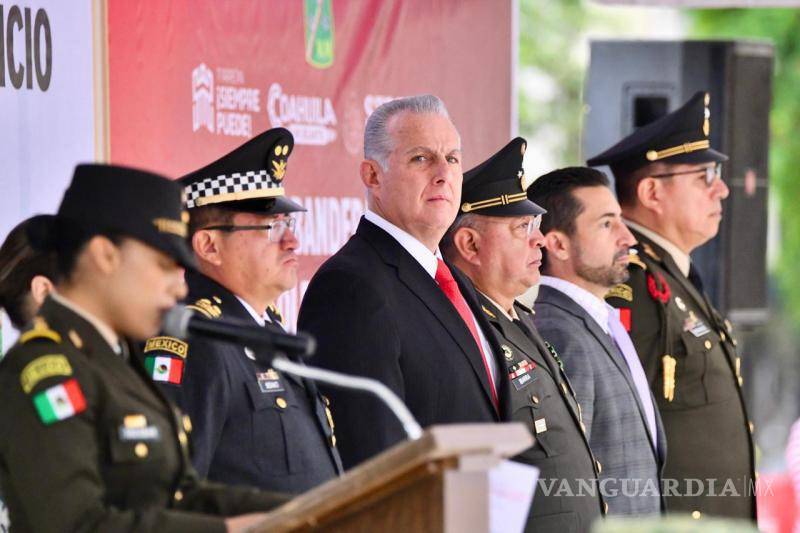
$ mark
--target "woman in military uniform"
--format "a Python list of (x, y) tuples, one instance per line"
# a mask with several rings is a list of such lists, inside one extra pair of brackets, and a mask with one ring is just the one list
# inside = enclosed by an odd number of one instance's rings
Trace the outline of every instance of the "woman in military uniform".
[(201, 482), (189, 464), (188, 435), (192, 426), (156, 389), (141, 366), (132, 341), (144, 340), (158, 331), (162, 314), (186, 294), (181, 269), (194, 264), (185, 240), (186, 221), (181, 212), (180, 187), (160, 176), (128, 168), (100, 165), (80, 165), (56, 215), (36, 217), (27, 232), (34, 247), (55, 252), (62, 280), (56, 293), (51, 294), (0, 365), (0, 418), (5, 429), (0, 435), (0, 480), (15, 531), (236, 531), (258, 521), (258, 515), (231, 516), (274, 507), (286, 500), (285, 496)]
[(26, 219), (11, 230), (0, 248), (0, 305), (6, 312), (14, 327), (19, 330), (32, 318), (42, 304), (45, 298), (53, 290), (53, 285), (57, 279), (55, 255), (51, 252), (43, 252), (35, 250), (31, 247), (26, 230), (32, 225), (32, 219)]

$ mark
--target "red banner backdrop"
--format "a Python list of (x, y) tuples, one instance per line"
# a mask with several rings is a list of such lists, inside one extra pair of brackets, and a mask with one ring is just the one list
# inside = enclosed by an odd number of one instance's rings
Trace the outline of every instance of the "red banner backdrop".
[(293, 324), (307, 281), (322, 261), (337, 250), (353, 232), (364, 209), (364, 193), (358, 175), (365, 118), (379, 103), (396, 96), (434, 92), (445, 102), (462, 137), (465, 170), (508, 142), (512, 128), (512, 1), (471, 0), (261, 0), (192, 0), (161, 2), (108, 0), (110, 152), (111, 162), (141, 166), (177, 177), (208, 163), (269, 127), (284, 126), (294, 133), (296, 146), (288, 165), (286, 191), (309, 209), (299, 219), (298, 234), (301, 244), (300, 285), (279, 301), (288, 323)]

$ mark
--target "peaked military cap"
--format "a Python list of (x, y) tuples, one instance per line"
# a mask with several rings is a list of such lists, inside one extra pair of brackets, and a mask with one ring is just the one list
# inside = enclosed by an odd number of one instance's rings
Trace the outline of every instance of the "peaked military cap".
[(254, 212), (264, 214), (273, 214), (306, 211), (303, 207), (285, 197), (283, 185), (289, 156), (293, 148), (293, 135), (285, 128), (273, 128), (262, 133), (210, 164), (181, 178), (180, 181), (185, 187), (187, 207), (191, 209), (208, 205), (214, 205), (238, 211)]
[(727, 161), (727, 156), (711, 148), (709, 139), (710, 131), (710, 94), (698, 91), (691, 99), (678, 109), (640, 128), (605, 151), (587, 160), (587, 165), (592, 166), (609, 165), (614, 172), (623, 171), (629, 172), (655, 162), (674, 164), (717, 162)]
[(178, 183), (158, 174), (127, 167), (99, 164), (81, 164), (76, 167), (72, 180), (64, 195), (56, 215), (40, 215), (34, 218), (28, 230), (29, 239), (35, 248), (47, 251), (56, 249), (60, 238), (71, 230), (80, 230), (91, 234), (114, 233), (132, 237), (165, 253), (185, 267), (195, 268), (195, 260), (187, 240), (189, 214), (183, 210), (182, 188)]
[(507, 217), (544, 214), (545, 210), (528, 199), (526, 191), (532, 180), (527, 179), (522, 166), (523, 158), (526, 148), (526, 141), (519, 137), (514, 139), (498, 152), (482, 163), (465, 173), (462, 190), (460, 213), (476, 213), (481, 215)]

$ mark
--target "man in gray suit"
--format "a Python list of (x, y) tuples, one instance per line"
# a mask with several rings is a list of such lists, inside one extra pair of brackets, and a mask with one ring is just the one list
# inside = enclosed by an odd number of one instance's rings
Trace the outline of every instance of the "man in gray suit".
[(609, 289), (626, 279), (630, 248), (636, 241), (622, 221), (620, 208), (603, 173), (589, 168), (576, 167), (557, 170), (538, 178), (528, 190), (529, 198), (548, 211), (542, 227), (545, 238), (541, 285), (535, 307), (535, 323), (543, 338), (550, 342), (563, 361), (565, 370), (576, 392), (591, 449), (601, 465), (600, 488), (609, 507), (609, 514), (633, 515), (663, 512), (660, 490), (660, 473), (665, 453), (665, 441), (661, 424), (642, 366), (631, 341), (615, 310), (605, 303), (604, 298)]

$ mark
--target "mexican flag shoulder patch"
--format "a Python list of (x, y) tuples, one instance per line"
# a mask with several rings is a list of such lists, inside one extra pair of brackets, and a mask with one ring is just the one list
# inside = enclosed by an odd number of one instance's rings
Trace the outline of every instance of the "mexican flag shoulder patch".
[(80, 386), (76, 378), (72, 378), (35, 394), (33, 398), (34, 405), (41, 420), (46, 426), (59, 421), (67, 419), (86, 410), (86, 401)]
[(145, 367), (148, 373), (155, 382), (163, 382), (177, 385), (181, 384), (183, 374), (184, 360), (180, 358), (172, 357), (165, 355), (148, 355), (145, 359)]

